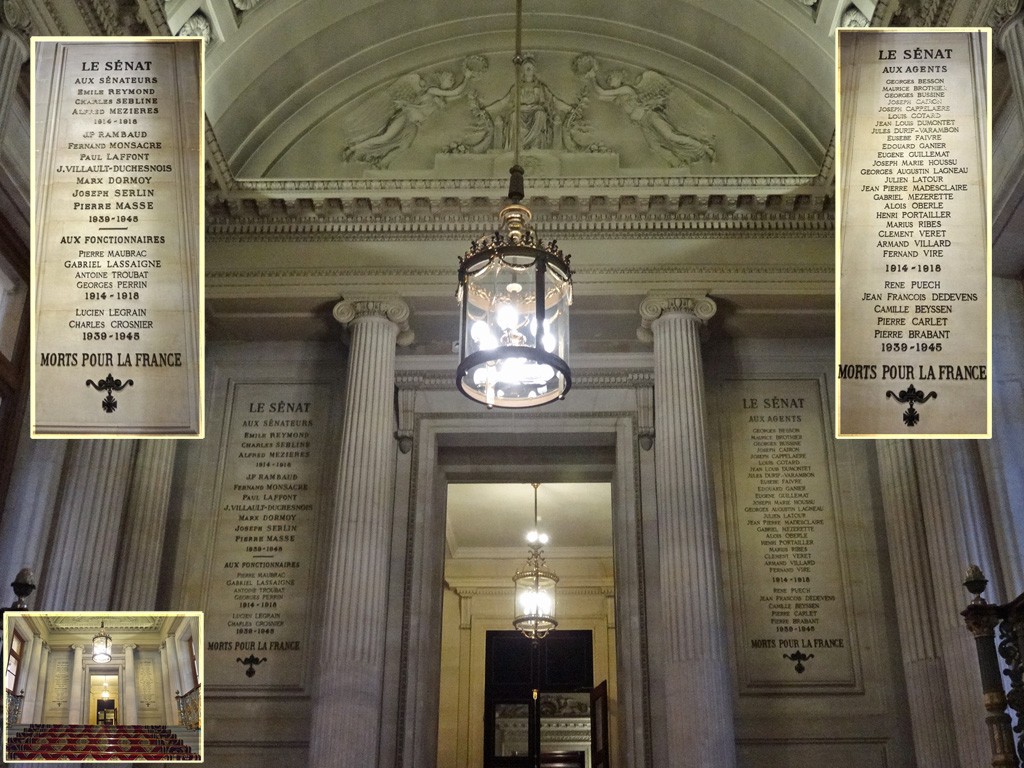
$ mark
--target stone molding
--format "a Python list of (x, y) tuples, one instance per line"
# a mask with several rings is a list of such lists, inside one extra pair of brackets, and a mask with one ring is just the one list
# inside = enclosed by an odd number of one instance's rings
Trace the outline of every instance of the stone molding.
[[(641, 388), (653, 386), (653, 370), (638, 371), (602, 370), (597, 369), (585, 370), (575, 369), (573, 373), (573, 389), (626, 388)], [(396, 372), (395, 381), (397, 389), (414, 389), (428, 391), (441, 391), (454, 389), (454, 372), (458, 362), (453, 357), (451, 371)]]
[(384, 318), (394, 323), (398, 328), (398, 336), (395, 343), (399, 346), (408, 346), (414, 339), (414, 333), (411, 329), (408, 322), (410, 314), (409, 306), (400, 297), (375, 297), (371, 298), (358, 298), (339, 301), (333, 308), (333, 318), (345, 327), (358, 318), (367, 316)]

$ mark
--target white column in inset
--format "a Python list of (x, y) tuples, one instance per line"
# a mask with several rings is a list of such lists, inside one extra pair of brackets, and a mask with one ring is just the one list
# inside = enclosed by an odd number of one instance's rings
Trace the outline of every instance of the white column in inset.
[(80, 644), (71, 645), (74, 652), (72, 663), (70, 689), (68, 699), (68, 724), (83, 724), (83, 652), (84, 646)]
[(32, 634), (25, 642), (26, 647), (23, 651), (24, 669), (21, 673), (23, 682), (24, 697), (22, 705), (21, 718), (22, 723), (31, 722), (30, 717), (34, 711), (38, 686), (38, 672), (42, 643), (42, 639)]
[(130, 643), (124, 645), (125, 662), (124, 697), (122, 716), (122, 725), (138, 725), (138, 711), (136, 687), (135, 653), (136, 645)]
[(46, 688), (48, 680), (49, 648), (48, 644), (43, 641), (41, 650), (40, 667), (38, 672), (37, 693), (35, 706), (34, 710), (31, 714), (31, 719), (25, 722), (38, 723), (43, 723), (43, 715), (46, 697)]

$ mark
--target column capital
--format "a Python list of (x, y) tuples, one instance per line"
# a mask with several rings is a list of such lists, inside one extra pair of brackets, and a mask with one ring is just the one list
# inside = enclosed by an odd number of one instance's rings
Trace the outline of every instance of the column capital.
[(339, 301), (333, 308), (333, 318), (345, 327), (360, 317), (382, 317), (394, 323), (398, 328), (398, 336), (396, 342), (398, 346), (406, 346), (412, 343), (415, 336), (408, 323), (410, 310), (406, 302), (398, 296), (378, 296), (374, 297), (355, 297)]
[(32, 32), (32, 21), (28, 10), (22, 0), (3, 0), (0, 16), (0, 26), (5, 26), (17, 33), (25, 46), (26, 60), (28, 56), (28, 39)]
[(122, 646), (127, 650), (134, 650), (139, 647), (138, 646), (137, 644), (133, 643), (127, 643)]
[(707, 294), (657, 294), (651, 293), (641, 303), (639, 310), (641, 318), (641, 324), (637, 331), (637, 337), (641, 342), (649, 343), (653, 342), (653, 334), (651, 329), (654, 321), (666, 314), (684, 314), (703, 323), (712, 317), (717, 312), (717, 304)]
[(1014, 24), (1019, 25), (1024, 19), (1024, 14), (1021, 14), (1022, 6), (1022, 0), (996, 0), (989, 14), (988, 21), (994, 33), (994, 42), (1001, 50), (1004, 46), (1002, 38), (1007, 29)]

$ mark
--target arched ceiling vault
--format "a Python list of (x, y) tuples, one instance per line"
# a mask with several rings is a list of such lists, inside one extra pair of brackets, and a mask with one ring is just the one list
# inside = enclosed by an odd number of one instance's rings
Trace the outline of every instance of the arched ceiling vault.
[[(207, 60), (207, 115), (231, 174), (239, 180), (275, 176), (274, 164), (307, 133), (412, 73), (432, 74), (472, 53), (489, 58), (487, 79), (511, 85), (511, 49), (514, 19), (511, 2), (420, 2), (340, 3), (327, 0), (299, 2), (267, 1), (235, 18), (209, 48)], [(536, 53), (541, 76), (553, 78), (554, 58), (590, 53), (609, 71), (617, 69), (636, 85), (644, 72), (653, 71), (667, 78), (673, 89), (696, 90), (727, 116), (743, 123), (778, 152), (783, 166), (800, 175), (818, 171), (832, 132), (833, 97), (831, 16), (828, 2), (812, 9), (795, 0), (718, 2), (659, 2), (640, 4), (608, 2), (524, 3), (524, 48)], [(333, 168), (333, 157), (318, 157), (316, 176), (349, 177), (359, 169)], [(379, 120), (388, 118), (385, 98)], [(720, 176), (738, 172), (725, 165)], [(562, 81), (573, 75), (563, 70)]]

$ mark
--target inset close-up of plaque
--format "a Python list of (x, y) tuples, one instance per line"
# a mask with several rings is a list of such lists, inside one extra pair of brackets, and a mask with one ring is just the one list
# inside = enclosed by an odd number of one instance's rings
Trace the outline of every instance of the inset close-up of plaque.
[(989, 29), (842, 30), (837, 30), (837, 168), (836, 361), (837, 437), (893, 438), (942, 437), (983, 438), (991, 437), (991, 43)]
[(203, 254), (202, 39), (196, 38), (32, 38), (32, 242), (31, 417), (33, 437), (203, 437)]

